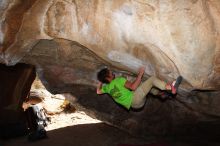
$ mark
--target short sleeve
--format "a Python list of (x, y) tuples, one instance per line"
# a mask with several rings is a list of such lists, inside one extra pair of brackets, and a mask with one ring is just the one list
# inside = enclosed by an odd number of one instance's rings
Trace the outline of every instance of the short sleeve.
[(107, 93), (108, 89), (107, 85), (103, 85), (101, 89), (102, 93)]

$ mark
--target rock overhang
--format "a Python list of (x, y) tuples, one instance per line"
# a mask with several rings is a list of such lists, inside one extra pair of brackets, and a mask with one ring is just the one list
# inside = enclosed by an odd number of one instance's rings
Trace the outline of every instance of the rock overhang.
[[(38, 73), (41, 79), (49, 90), (55, 93), (64, 92), (71, 92), (80, 96), (85, 95), (80, 100), (85, 102), (84, 97), (97, 96), (91, 93), (79, 95), (79, 91), (86, 92), (93, 92), (96, 85), (96, 74), (99, 69), (105, 66), (109, 66), (120, 74), (135, 76), (137, 69), (141, 66), (146, 66), (146, 78), (152, 75), (156, 75), (160, 78), (169, 82), (173, 80), (180, 74), (184, 77), (183, 83), (180, 87), (179, 102), (175, 101), (175, 105), (183, 106), (182, 102), (188, 104), (192, 107), (193, 111), (200, 110), (208, 114), (207, 109), (213, 114), (217, 114), (214, 109), (218, 111), (217, 107), (210, 108), (206, 102), (209, 102), (212, 106), (217, 99), (211, 96), (217, 96), (220, 88), (220, 69), (219, 22), (219, 11), (220, 3), (216, 1), (186, 1), (166, 2), (158, 0), (156, 1), (128, 1), (124, 0), (120, 1), (81, 1), (43, 0), (9, 1), (3, 0), (0, 4), (2, 14), (0, 18), (1, 26), (0, 40), (1, 42), (1, 55), (0, 62), (8, 65), (12, 65), (22, 62), (35, 65)], [(134, 123), (134, 127), (138, 125), (134, 119), (124, 118), (126, 125)], [(206, 95), (211, 98), (199, 98), (200, 91), (207, 91)], [(172, 101), (166, 104), (172, 105)], [(88, 102), (85, 106), (90, 107)], [(168, 111), (174, 108), (167, 108)]]

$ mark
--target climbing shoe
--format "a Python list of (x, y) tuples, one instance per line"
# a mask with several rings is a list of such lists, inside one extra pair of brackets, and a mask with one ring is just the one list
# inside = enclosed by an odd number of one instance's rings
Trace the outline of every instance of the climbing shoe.
[(171, 84), (171, 88), (172, 94), (176, 94), (177, 92), (177, 90), (182, 81), (182, 76), (178, 76), (176, 80)]

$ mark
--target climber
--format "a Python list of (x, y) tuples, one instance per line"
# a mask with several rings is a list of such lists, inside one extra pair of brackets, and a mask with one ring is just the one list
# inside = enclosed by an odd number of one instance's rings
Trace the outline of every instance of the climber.
[(177, 92), (177, 90), (182, 80), (181, 76), (177, 77), (177, 79), (170, 84), (163, 81), (154, 76), (151, 77), (147, 80), (142, 83), (141, 84), (141, 80), (143, 76), (145, 71), (145, 67), (141, 67), (135, 80), (133, 81), (132, 82), (123, 77), (115, 77), (114, 73), (110, 70), (107, 68), (105, 68), (99, 71), (97, 75), (99, 82), (97, 86), (97, 94), (102, 94), (107, 93), (112, 96), (115, 102), (121, 105), (127, 109), (128, 111), (131, 107), (134, 109), (139, 109), (143, 107), (145, 103), (146, 99), (146, 95), (150, 92), (154, 95), (158, 95), (160, 90), (165, 90), (170, 91), (174, 96)]

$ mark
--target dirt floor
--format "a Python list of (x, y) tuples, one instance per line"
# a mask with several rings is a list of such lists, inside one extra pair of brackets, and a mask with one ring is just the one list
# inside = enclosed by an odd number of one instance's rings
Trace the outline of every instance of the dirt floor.
[[(195, 142), (189, 141), (167, 140), (150, 137), (140, 138), (132, 136), (127, 133), (91, 117), (82, 111), (77, 110), (70, 104), (65, 99), (62, 95), (53, 95), (44, 89), (41, 84), (38, 83), (34, 85), (38, 85), (39, 86), (36, 92), (34, 92), (34, 95), (42, 96), (44, 100), (43, 99), (42, 105), (47, 113), (47, 117), (50, 119), (46, 128), (47, 132), (47, 138), (43, 139), (33, 142), (28, 141), (27, 136), (20, 137), (6, 140), (0, 140), (0, 146), (204, 146), (220, 146), (220, 143), (207, 142), (203, 139), (194, 141)], [(32, 90), (35, 91), (36, 87)]]
[(3, 142), (2, 146), (56, 146), (116, 146), (122, 144), (146, 144), (146, 141), (145, 141), (141, 139), (135, 138), (117, 129), (102, 123), (98, 123), (94, 124), (86, 124), (76, 125), (49, 131), (47, 132), (48, 138), (44, 139), (34, 142), (28, 142), (27, 137), (23, 137), (15, 139), (8, 140)]
[(140, 138), (134, 137), (124, 132), (103, 123), (94, 123), (92, 124), (84, 124), (71, 126), (53, 130), (47, 132), (48, 138), (40, 140), (33, 142), (28, 141), (26, 137), (22, 137), (14, 139), (3, 141), (0, 142), (0, 146), (199, 146), (203, 145), (208, 146), (208, 145), (213, 146), (219, 146), (219, 144), (213, 143), (207, 143), (199, 142), (201, 143), (173, 142), (168, 142), (160, 140), (155, 141), (151, 139), (147, 140), (144, 140)]
[(132, 136), (127, 133), (116, 128), (106, 124), (98, 120), (88, 116), (87, 114), (82, 111), (75, 110), (74, 112), (69, 113), (64, 111), (58, 114), (50, 115), (50, 121), (46, 127), (47, 133), (47, 138), (39, 140), (34, 142), (28, 141), (27, 136), (20, 137), (6, 140), (2, 141), (0, 139), (0, 146), (204, 146), (220, 146), (220, 143), (208, 142), (204, 142), (204, 139), (193, 141), (195, 142), (189, 141), (178, 141), (173, 139), (171, 140), (167, 140), (150, 137), (140, 138)]

